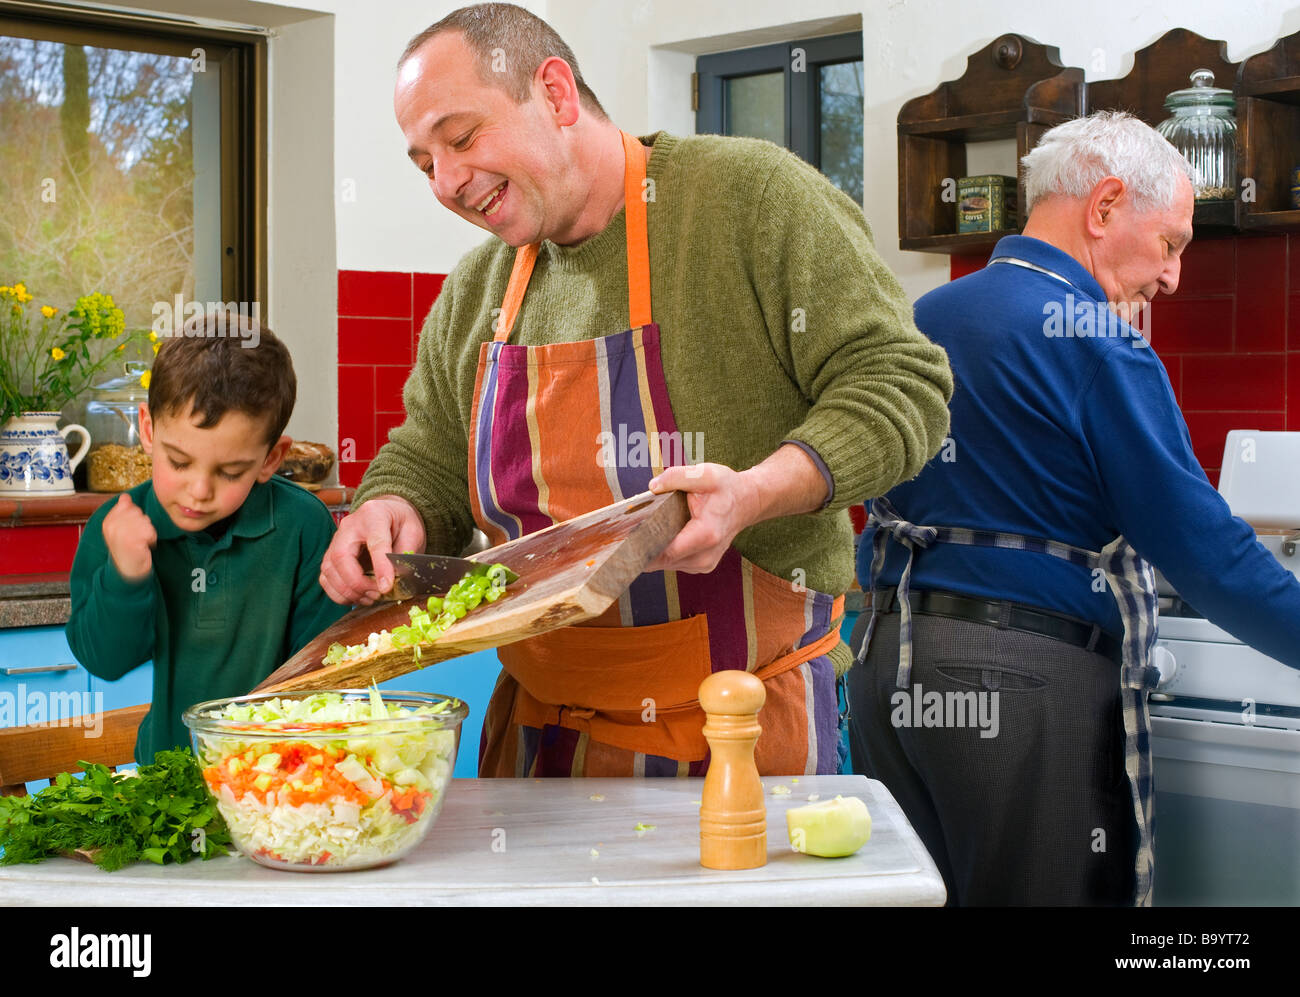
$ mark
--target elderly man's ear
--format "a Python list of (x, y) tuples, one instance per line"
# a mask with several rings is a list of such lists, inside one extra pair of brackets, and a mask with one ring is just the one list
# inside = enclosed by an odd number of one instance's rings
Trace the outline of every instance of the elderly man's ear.
[(1127, 191), (1125, 184), (1119, 178), (1108, 176), (1095, 186), (1088, 200), (1087, 227), (1089, 235), (1095, 238), (1100, 238), (1115, 206), (1125, 198)]

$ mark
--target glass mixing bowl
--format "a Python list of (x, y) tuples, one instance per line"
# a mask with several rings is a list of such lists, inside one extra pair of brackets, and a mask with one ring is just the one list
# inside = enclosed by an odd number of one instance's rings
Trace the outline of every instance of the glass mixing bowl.
[(240, 852), (262, 865), (280, 869), (307, 871), (351, 870), (386, 865), (401, 858), (423, 839), (441, 808), (455, 763), (461, 724), (469, 712), (466, 704), (452, 697), (414, 692), (332, 690), (274, 694), (260, 694), (199, 703), (183, 714), (206, 782)]

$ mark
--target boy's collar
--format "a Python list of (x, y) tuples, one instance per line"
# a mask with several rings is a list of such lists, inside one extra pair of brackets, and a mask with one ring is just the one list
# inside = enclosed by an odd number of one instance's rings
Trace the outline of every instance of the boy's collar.
[(159, 540), (189, 537), (201, 542), (229, 545), (228, 538), (234, 536), (250, 539), (259, 537), (271, 531), (274, 526), (273, 483), (269, 481), (254, 485), (245, 501), (235, 515), (234, 521), (220, 539), (214, 541), (206, 531), (185, 531), (176, 526), (159, 502), (151, 484), (145, 501), (147, 514), (155, 527)]

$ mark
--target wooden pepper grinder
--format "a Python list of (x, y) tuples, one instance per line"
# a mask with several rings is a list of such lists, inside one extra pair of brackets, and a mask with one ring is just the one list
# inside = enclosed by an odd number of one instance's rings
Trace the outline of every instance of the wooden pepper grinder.
[(764, 793), (754, 758), (755, 744), (762, 730), (756, 718), (767, 697), (762, 681), (749, 672), (728, 669), (712, 674), (702, 682), (697, 697), (707, 716), (703, 732), (710, 745), (710, 762), (703, 788), (700, 816), (700, 862), (703, 867), (715, 869), (743, 869), (764, 866), (767, 858), (766, 814)]

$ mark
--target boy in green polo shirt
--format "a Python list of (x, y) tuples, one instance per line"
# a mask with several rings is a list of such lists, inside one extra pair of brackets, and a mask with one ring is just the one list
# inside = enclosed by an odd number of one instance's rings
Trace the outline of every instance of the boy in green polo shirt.
[(152, 658), (154, 665), (152, 708), (139, 729), (135, 758), (150, 762), (157, 750), (190, 743), (180, 716), (187, 707), (204, 700), (244, 694), (347, 610), (328, 599), (318, 582), (321, 560), (336, 527), (330, 514), (316, 496), (274, 475), (292, 441), (282, 434), (295, 404), (296, 380), (288, 350), (270, 331), (241, 318), (237, 327), (217, 329), (213, 317), (203, 326), (163, 340), (150, 376), (148, 404), (140, 407), (140, 439), (153, 460), (152, 479), (102, 506), (86, 524), (73, 565), (67, 640), (78, 660), (95, 676), (112, 681)]

